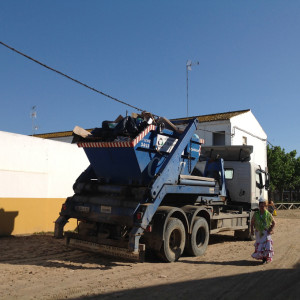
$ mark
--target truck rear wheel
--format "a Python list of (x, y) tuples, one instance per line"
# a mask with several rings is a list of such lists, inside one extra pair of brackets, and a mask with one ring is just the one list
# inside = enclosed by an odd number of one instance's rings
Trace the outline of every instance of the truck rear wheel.
[(183, 224), (182, 221), (176, 218), (170, 218), (168, 221), (164, 234), (164, 241), (159, 255), (164, 261), (169, 262), (173, 262), (178, 260), (182, 254), (184, 250), (186, 238), (185, 229)]
[(193, 225), (188, 248), (187, 247), (187, 252), (191, 255), (196, 256), (200, 256), (204, 254), (206, 250), (209, 240), (209, 229), (208, 224), (205, 218), (201, 217), (197, 217)]

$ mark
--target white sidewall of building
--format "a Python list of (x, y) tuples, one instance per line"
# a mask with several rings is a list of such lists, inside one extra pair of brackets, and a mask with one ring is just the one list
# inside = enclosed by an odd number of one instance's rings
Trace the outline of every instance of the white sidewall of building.
[(245, 136), (247, 140), (247, 145), (253, 145), (253, 152), (251, 155), (251, 161), (256, 163), (258, 166), (259, 164), (264, 171), (267, 166), (267, 136), (266, 134), (254, 116), (251, 111), (231, 118), (232, 143), (232, 145), (242, 145), (244, 141)]
[(83, 149), (78, 148), (77, 145), (16, 134), (4, 132), (0, 132), (1, 147), (0, 150), (0, 197), (19, 198), (65, 198), (73, 195), (73, 191), (72, 187), (77, 177), (88, 167), (89, 163), (87, 158), (84, 153)]
[(197, 133), (199, 137), (205, 140), (204, 146), (209, 146), (213, 145), (213, 133), (216, 132), (220, 132), (225, 131), (225, 145), (231, 145), (231, 127), (229, 119), (224, 121), (218, 121), (212, 122), (214, 121), (199, 123), (197, 127)]

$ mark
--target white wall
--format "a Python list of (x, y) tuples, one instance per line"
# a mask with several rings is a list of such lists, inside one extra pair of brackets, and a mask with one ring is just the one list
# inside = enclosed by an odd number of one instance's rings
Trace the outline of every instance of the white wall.
[(0, 139), (1, 143), (0, 152), (0, 197), (21, 198), (65, 198), (73, 195), (72, 187), (75, 180), (80, 174), (89, 164), (83, 150), (72, 144), (65, 143), (0, 131)]
[(251, 111), (245, 113), (231, 118), (232, 142), (231, 140), (232, 145), (243, 145), (243, 137), (247, 137), (247, 145), (253, 145), (253, 152), (251, 156), (251, 161), (252, 161), (259, 165), (264, 169), (267, 165), (267, 136), (257, 120)]
[(199, 137), (204, 139), (205, 140), (205, 144), (203, 145), (208, 146), (213, 145), (213, 132), (225, 131), (225, 145), (231, 145), (231, 127), (230, 122), (229, 120), (225, 120), (223, 121), (214, 121), (199, 123), (197, 126), (197, 132), (196, 132), (199, 136)]
[(264, 169), (267, 165), (267, 154), (266, 150), (267, 144), (267, 136), (257, 120), (251, 111), (248, 112), (244, 113), (227, 120), (204, 122), (198, 124), (197, 135), (205, 140), (205, 146), (209, 146), (213, 145), (213, 132), (225, 131), (225, 145), (243, 145), (243, 137), (247, 137), (247, 145), (253, 145), (253, 152), (251, 156), (251, 161), (259, 165)]

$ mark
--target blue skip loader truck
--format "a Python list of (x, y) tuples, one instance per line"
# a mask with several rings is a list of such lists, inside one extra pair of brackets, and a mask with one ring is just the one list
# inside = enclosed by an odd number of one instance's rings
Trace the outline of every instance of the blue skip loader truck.
[[(55, 223), (55, 238), (66, 238), (66, 244), (70, 247), (123, 258), (128, 260), (143, 261), (146, 249), (154, 251), (162, 261), (171, 262), (178, 260), (184, 251), (190, 255), (197, 256), (203, 255), (207, 247), (210, 235), (226, 230), (235, 231), (236, 236), (247, 239), (251, 238), (249, 226), (252, 213), (257, 207), (258, 197), (268, 185), (268, 174), (250, 162), (251, 147), (233, 146), (233, 151), (219, 147), (208, 147), (204, 152), (203, 141), (196, 135), (197, 119), (191, 119), (183, 131), (165, 118), (149, 118), (144, 115), (137, 118), (126, 117), (114, 122), (103, 121), (102, 128), (97, 128), (90, 133), (83, 130), (74, 130), (74, 142), (83, 149), (90, 162), (90, 166), (79, 176), (73, 187), (75, 194), (71, 197), (67, 198)], [(78, 219), (78, 226), (74, 232), (64, 232), (64, 227), (70, 218)], [(233, 176), (235, 168), (240, 176)], [(237, 181), (243, 177), (247, 180)], [(227, 172), (231, 178), (226, 178)]]

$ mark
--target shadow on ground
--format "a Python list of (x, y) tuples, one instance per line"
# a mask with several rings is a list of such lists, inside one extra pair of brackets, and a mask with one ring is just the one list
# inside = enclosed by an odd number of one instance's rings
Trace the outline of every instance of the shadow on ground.
[(66, 268), (71, 270), (86, 269), (93, 270), (91, 269), (103, 270), (110, 269), (119, 265), (125, 266), (126, 265), (131, 265), (134, 263), (115, 258), (105, 257), (95, 253), (81, 251), (66, 247), (64, 240), (60, 239), (56, 239), (52, 236), (48, 235), (32, 235), (28, 236), (20, 236), (0, 237), (0, 263), (4, 264), (21, 265), (33, 265), (54, 268)]
[(293, 269), (280, 269), (261, 271), (238, 275), (219, 277), (207, 279), (187, 281), (177, 283), (127, 290), (123, 290), (118, 292), (94, 295), (86, 296), (72, 299), (74, 300), (119, 299), (179, 299), (266, 299), (299, 299), (300, 291), (300, 271), (299, 264)]
[[(64, 239), (56, 239), (52, 236), (54, 235), (45, 234), (41, 235), (17, 236), (4, 237), (0, 237), (0, 263), (20, 265), (33, 265), (57, 268), (67, 268), (72, 270), (83, 269), (109, 269), (119, 265), (131, 265), (136, 263), (113, 257), (106, 257), (99, 254), (66, 248)], [(219, 243), (230, 242), (234, 243), (238, 241), (233, 235), (212, 235), (209, 243), (210, 245)], [(152, 251), (146, 251), (146, 262), (151, 263), (162, 263)], [(190, 262), (184, 259), (188, 257), (184, 254), (180, 260), (181, 262), (204, 264), (204, 263), (211, 264), (218, 263), (214, 262)], [(253, 266), (253, 262), (246, 261), (232, 262), (232, 264), (244, 265), (248, 264)]]

